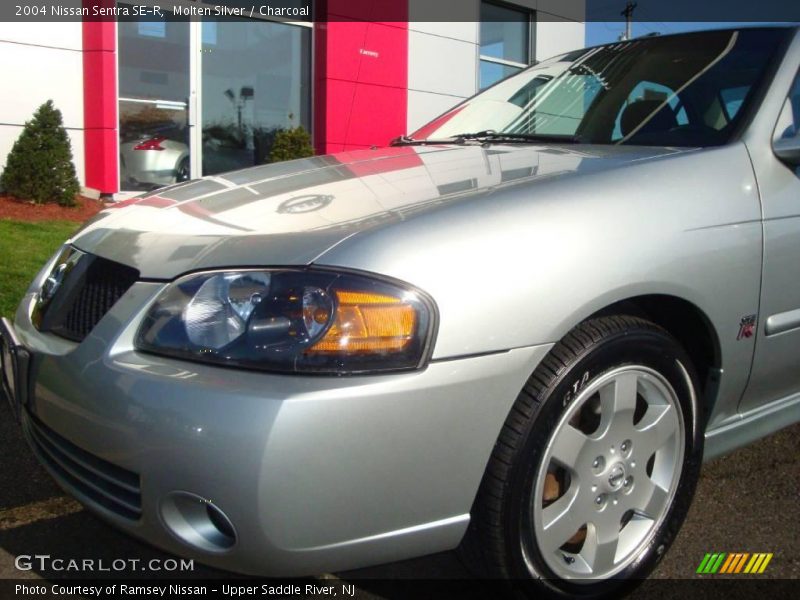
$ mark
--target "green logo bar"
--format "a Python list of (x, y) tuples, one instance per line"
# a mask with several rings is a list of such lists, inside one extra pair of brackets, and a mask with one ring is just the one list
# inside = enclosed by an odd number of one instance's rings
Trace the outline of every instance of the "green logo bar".
[(718, 557), (712, 568), (710, 569), (710, 573), (715, 574), (718, 570), (722, 564), (723, 561), (726, 555), (726, 553), (719, 553)]
[(714, 553), (712, 554), (706, 553), (696, 572), (703, 574), (716, 574), (727, 554), (725, 553)]
[(711, 554), (710, 553), (706, 553), (702, 561), (696, 571), (696, 573), (704, 573), (707, 565), (710, 560), (711, 556)]

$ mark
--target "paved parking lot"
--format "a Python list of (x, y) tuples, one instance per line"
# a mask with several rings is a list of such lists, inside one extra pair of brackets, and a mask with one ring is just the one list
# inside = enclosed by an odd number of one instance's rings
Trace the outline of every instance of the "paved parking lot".
[[(656, 572), (656, 578), (680, 579), (693, 577), (697, 566), (706, 552), (773, 552), (774, 557), (763, 577), (800, 580), (800, 425), (795, 425), (755, 444), (706, 465), (690, 515), (677, 541)], [(0, 402), (0, 549), (0, 579), (25, 577), (53, 579), (87, 576), (79, 573), (60, 573), (37, 567), (23, 573), (14, 568), (14, 557), (21, 555), (45, 554), (66, 559), (78, 557), (105, 560), (167, 558), (165, 554), (119, 533), (66, 497), (29, 453), (6, 402)], [(444, 553), (413, 560), (334, 575), (366, 592), (358, 597), (392, 596), (370, 583), (371, 579), (423, 578), (430, 579), (461, 579), (469, 576), (453, 553)], [(218, 578), (230, 575), (197, 565), (194, 572), (181, 576), (196, 578)], [(159, 574), (132, 571), (119, 574), (128, 577), (153, 577)]]

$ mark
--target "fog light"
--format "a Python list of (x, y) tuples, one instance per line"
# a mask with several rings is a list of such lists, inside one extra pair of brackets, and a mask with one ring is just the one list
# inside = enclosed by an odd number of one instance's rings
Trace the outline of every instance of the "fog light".
[(237, 538), (235, 528), (230, 520), (221, 509), (208, 500), (197, 495), (186, 492), (172, 492), (161, 502), (161, 515), (163, 523), (170, 532), (186, 544), (201, 550), (212, 552), (220, 552), (228, 550), (235, 545)]

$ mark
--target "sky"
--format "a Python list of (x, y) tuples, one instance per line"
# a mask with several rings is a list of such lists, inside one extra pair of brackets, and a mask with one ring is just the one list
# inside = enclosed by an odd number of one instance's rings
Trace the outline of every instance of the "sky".
[[(633, 38), (658, 32), (663, 35), (688, 31), (762, 24), (787, 23), (796, 24), (800, 19), (800, 2), (796, 0), (630, 0), (633, 5)], [(625, 26), (622, 14), (629, 0), (559, 0), (565, 6), (580, 5), (585, 9), (586, 23), (586, 42), (588, 46), (617, 41)]]
[[(662, 35), (687, 31), (754, 25), (759, 24), (755, 22), (665, 22), (658, 21), (636, 22), (636, 13), (634, 13), (633, 38), (654, 33), (658, 33)], [(625, 22), (617, 21), (613, 22), (586, 22), (586, 45), (591, 46), (616, 41), (625, 28)]]

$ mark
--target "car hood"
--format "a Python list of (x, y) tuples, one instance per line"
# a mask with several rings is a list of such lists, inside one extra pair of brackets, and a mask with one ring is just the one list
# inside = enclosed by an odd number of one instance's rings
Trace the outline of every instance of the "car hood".
[(411, 216), (506, 186), (530, 186), (534, 194), (537, 181), (571, 177), (621, 167), (637, 161), (654, 160), (680, 151), (675, 149), (624, 146), (482, 145), (466, 145), (398, 147), (333, 154), (255, 167), (176, 185), (119, 203), (90, 220), (71, 241), (77, 248), (136, 268), (144, 278), (169, 279), (192, 270), (226, 267), (307, 265), (349, 236), (407, 219)]

